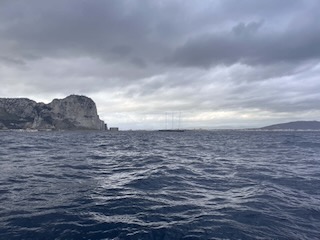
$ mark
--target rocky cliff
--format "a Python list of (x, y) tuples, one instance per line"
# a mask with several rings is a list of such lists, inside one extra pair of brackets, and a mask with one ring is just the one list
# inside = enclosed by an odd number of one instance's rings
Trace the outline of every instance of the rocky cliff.
[(76, 95), (72, 95), (62, 99), (54, 99), (50, 104), (38, 103), (30, 99), (22, 98), (0, 98), (0, 129), (26, 129), (49, 130), (79, 130), (83, 129), (94, 130), (105, 130), (105, 125), (103, 121), (99, 119), (94, 101), (88, 97)]

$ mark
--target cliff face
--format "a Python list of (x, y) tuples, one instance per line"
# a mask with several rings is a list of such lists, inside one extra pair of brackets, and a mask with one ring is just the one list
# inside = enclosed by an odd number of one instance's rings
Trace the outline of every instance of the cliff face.
[(17, 129), (60, 130), (77, 130), (81, 129), (104, 130), (104, 122), (98, 117), (96, 106), (92, 99), (84, 96), (72, 95), (62, 99), (54, 99), (50, 104), (38, 103), (29, 99), (21, 98), (0, 98), (0, 129)]

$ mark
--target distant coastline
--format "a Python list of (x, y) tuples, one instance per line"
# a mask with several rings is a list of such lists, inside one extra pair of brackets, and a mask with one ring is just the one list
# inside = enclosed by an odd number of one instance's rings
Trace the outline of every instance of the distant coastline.
[(278, 131), (320, 131), (320, 122), (318, 121), (293, 121), (295, 122), (290, 122), (277, 124), (271, 125), (265, 127), (259, 128), (259, 130)]

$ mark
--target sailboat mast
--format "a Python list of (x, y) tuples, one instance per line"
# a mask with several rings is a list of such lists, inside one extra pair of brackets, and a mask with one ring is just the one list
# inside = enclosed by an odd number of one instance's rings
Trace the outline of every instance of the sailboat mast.
[(172, 112), (172, 128), (173, 130), (173, 126), (174, 116), (174, 112)]
[(165, 129), (167, 129), (167, 115), (168, 115), (166, 111), (165, 116)]

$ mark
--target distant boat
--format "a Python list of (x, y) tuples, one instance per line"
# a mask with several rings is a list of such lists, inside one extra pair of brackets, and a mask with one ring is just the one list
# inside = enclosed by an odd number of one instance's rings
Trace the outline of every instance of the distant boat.
[(157, 131), (161, 132), (183, 132), (186, 130), (180, 129), (162, 129)]
[(168, 122), (168, 117), (166, 112), (166, 129), (161, 129), (157, 131), (162, 132), (183, 132), (186, 130), (180, 129), (181, 115), (180, 111), (179, 113), (179, 118), (178, 123), (179, 127), (177, 129), (173, 128), (174, 124), (174, 114), (172, 111), (172, 128), (170, 129), (167, 128)]

